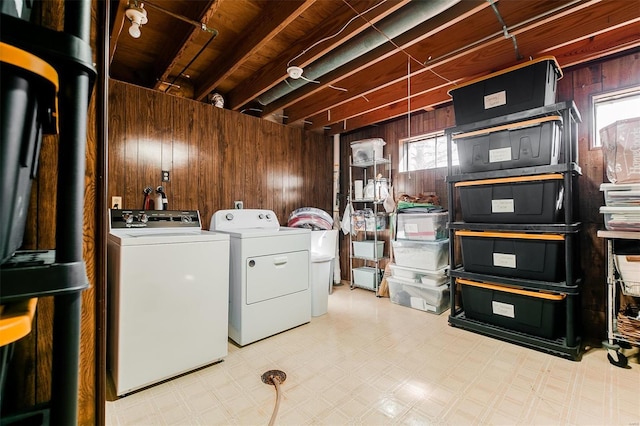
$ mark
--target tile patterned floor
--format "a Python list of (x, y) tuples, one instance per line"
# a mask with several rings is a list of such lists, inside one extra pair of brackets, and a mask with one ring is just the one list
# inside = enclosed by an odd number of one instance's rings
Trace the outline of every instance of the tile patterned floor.
[(603, 349), (591, 349), (584, 354), (580, 362), (571, 361), (451, 327), (447, 323), (448, 311), (439, 316), (397, 305), (366, 290), (337, 286), (329, 297), (329, 312), (305, 325), (242, 348), (229, 343), (229, 354), (223, 362), (107, 403), (107, 425), (268, 425), (275, 402), (275, 387), (262, 383), (261, 376), (266, 370), (279, 369), (287, 373), (276, 425), (560, 425), (640, 425), (640, 365), (635, 357), (631, 357), (629, 370), (610, 365)]

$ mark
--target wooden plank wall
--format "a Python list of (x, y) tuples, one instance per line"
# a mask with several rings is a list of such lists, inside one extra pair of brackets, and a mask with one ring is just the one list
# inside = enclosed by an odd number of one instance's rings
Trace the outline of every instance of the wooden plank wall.
[[(331, 139), (325, 136), (296, 129), (202, 103), (149, 90), (111, 79), (109, 102), (109, 167), (108, 200), (112, 196), (123, 196), (123, 208), (142, 208), (144, 186), (156, 187), (163, 184), (171, 209), (199, 209), (203, 220), (203, 226), (208, 229), (211, 216), (216, 210), (233, 208), (234, 200), (243, 200), (245, 208), (264, 208), (274, 210), (282, 225), (286, 225), (290, 213), (298, 207), (311, 206), (331, 212), (332, 203), (333, 155)], [(161, 182), (161, 170), (170, 170), (170, 182)]]
[[(592, 133), (591, 95), (640, 84), (640, 54), (636, 52), (584, 66), (564, 70), (564, 77), (558, 82), (557, 101), (574, 100), (583, 120), (579, 128), (579, 161), (583, 174), (579, 180), (580, 216), (583, 226), (580, 240), (582, 269), (584, 278), (582, 286), (582, 335), (599, 341), (605, 337), (606, 330), (605, 319), (606, 300), (605, 285), (604, 242), (596, 236), (597, 229), (603, 229), (603, 219), (598, 210), (604, 202), (599, 187), (602, 182), (607, 182), (603, 169), (603, 155), (600, 149), (589, 149)], [(446, 177), (446, 168), (408, 173), (398, 173), (398, 141), (409, 134), (406, 117), (347, 134), (341, 136), (341, 177), (340, 181), (341, 205), (341, 215), (344, 210), (349, 181), (348, 158), (351, 153), (349, 143), (355, 140), (379, 137), (386, 141), (385, 155), (391, 153), (393, 165), (392, 178), (395, 196), (403, 193), (414, 195), (424, 192), (434, 192), (439, 196), (444, 207), (448, 207)], [(410, 135), (415, 136), (444, 129), (456, 125), (451, 105), (431, 111), (412, 114)], [(349, 263), (348, 238), (341, 234), (340, 256), (342, 281), (349, 281)]]

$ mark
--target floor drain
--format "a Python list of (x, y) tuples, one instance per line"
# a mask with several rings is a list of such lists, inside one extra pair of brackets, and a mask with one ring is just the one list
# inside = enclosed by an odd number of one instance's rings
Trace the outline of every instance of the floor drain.
[(263, 383), (271, 385), (274, 385), (274, 379), (277, 379), (279, 384), (283, 383), (286, 379), (286, 375), (283, 371), (277, 370), (270, 370), (266, 372), (261, 376)]

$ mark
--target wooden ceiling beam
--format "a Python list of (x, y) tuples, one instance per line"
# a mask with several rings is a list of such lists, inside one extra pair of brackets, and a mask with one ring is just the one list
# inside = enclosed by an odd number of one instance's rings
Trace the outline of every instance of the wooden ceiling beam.
[[(346, 77), (354, 75), (373, 65), (383, 62), (387, 58), (397, 53), (398, 49), (394, 44), (387, 42), (367, 53), (321, 77), (321, 84), (307, 84), (263, 107), (263, 115), (286, 108), (295, 103), (305, 99), (333, 85), (338, 81)], [(476, 0), (461, 2), (395, 38), (394, 43), (401, 49), (407, 49), (435, 34), (448, 28), (488, 7), (489, 2)], [(287, 122), (294, 122), (305, 117), (306, 113), (296, 114)]]
[[(335, 34), (353, 17), (353, 10), (349, 7), (344, 5), (336, 11), (332, 20), (322, 27), (300, 39), (285, 52), (255, 73), (251, 78), (226, 95), (230, 109), (238, 110), (246, 104), (285, 79), (287, 75), (287, 69), (289, 62), (297, 52), (305, 52), (294, 64), (303, 68), (369, 27), (367, 21), (363, 19), (354, 20), (347, 28), (338, 35), (306, 52), (305, 51), (316, 42), (330, 35)], [(402, 1), (385, 2), (365, 15), (370, 22), (377, 22), (405, 5), (410, 0), (400, 0)]]
[[(168, 48), (163, 50), (164, 54), (155, 62), (154, 67), (156, 77), (154, 85), (154, 89), (158, 90), (169, 77), (173, 69), (183, 56), (189, 45), (191, 45), (203, 30), (194, 26), (184, 37), (182, 41), (174, 49)], [(207, 5), (200, 17), (196, 20), (205, 24), (210, 21), (217, 11), (224, 0), (207, 0)]]
[(211, 74), (205, 78), (203, 82), (199, 82), (195, 88), (195, 98), (201, 101), (205, 99), (209, 93), (217, 87), (223, 79), (229, 76), (241, 66), (243, 62), (253, 55), (317, 0), (289, 0), (280, 2), (267, 2), (265, 11), (248, 27), (253, 30), (247, 32), (244, 38), (238, 39), (234, 46), (229, 46), (229, 54), (222, 61), (211, 68)]
[[(364, 110), (360, 113), (351, 115), (331, 124), (322, 122), (322, 113), (309, 119), (314, 124), (305, 126), (309, 129), (330, 126), (330, 134), (348, 131), (404, 115), (409, 111), (413, 112), (430, 108), (450, 102), (451, 99), (447, 92), (452, 86), (444, 85), (412, 96), (410, 104), (407, 103), (406, 97), (372, 109)], [(640, 47), (640, 33), (636, 24), (632, 23), (611, 32), (602, 33), (596, 36), (580, 40), (571, 44), (564, 44), (556, 49), (546, 50), (543, 54), (555, 56), (562, 68), (602, 58), (604, 51), (608, 55)], [(481, 61), (481, 58), (476, 57), (475, 61)]]
[(128, 0), (119, 0), (118, 4), (109, 34), (110, 34), (109, 49), (109, 64), (112, 61), (116, 50), (118, 39), (122, 30), (124, 26), (126, 17), (125, 12), (128, 4)]
[[(630, 3), (624, 2), (613, 5), (603, 2), (595, 6), (564, 17), (561, 28), (556, 22), (548, 20), (541, 27), (535, 23), (529, 24), (527, 32), (520, 32), (518, 39), (520, 50), (527, 56), (539, 56), (545, 52), (556, 49), (560, 46), (587, 39), (601, 33), (612, 24), (616, 26), (625, 25), (635, 25), (640, 15), (640, 10)], [(486, 74), (486, 63), (492, 63), (501, 68), (513, 64), (504, 60), (509, 57), (509, 51), (513, 51), (511, 44), (506, 41), (495, 46), (490, 50), (485, 47), (481, 50), (476, 49), (464, 53), (465, 59), (460, 61), (463, 52), (447, 60), (446, 74), (448, 79), (465, 78), (472, 78), (472, 76)], [(406, 99), (406, 84), (401, 84), (406, 78), (406, 74), (398, 76), (393, 85), (388, 85), (383, 89), (387, 93), (391, 92), (397, 95), (396, 99)], [(325, 126), (332, 123), (326, 121), (327, 114), (318, 114), (308, 120), (313, 121), (312, 128)], [(349, 104), (355, 104), (350, 108), (350, 117), (358, 115), (357, 105), (363, 102), (357, 97), (350, 99)], [(331, 117), (332, 121), (341, 121), (349, 117), (338, 113), (337, 107), (333, 106)], [(381, 100), (374, 104), (368, 103), (363, 111), (372, 110), (384, 106)], [(422, 80), (417, 78), (417, 83), (412, 83), (412, 93), (419, 93), (419, 85)], [(423, 69), (412, 75), (422, 74), (430, 70)], [(373, 96), (373, 91), (371, 98), (377, 99), (378, 95)], [(318, 117), (326, 117), (318, 121)], [(589, 21), (589, 26), (583, 23)], [(446, 73), (442, 69), (438, 72)]]
[[(289, 117), (287, 122), (292, 123), (356, 98), (360, 98), (407, 76), (407, 53), (415, 58), (426, 59), (424, 46), (416, 44), (427, 39), (431, 54), (436, 55), (452, 50), (451, 45), (438, 42), (438, 38), (447, 39), (442, 34), (445, 29), (452, 28), (456, 25), (466, 28), (466, 32), (473, 32), (484, 31), (491, 31), (482, 19), (476, 16), (490, 5), (487, 1), (471, 2), (466, 1), (456, 5), (445, 12), (399, 36), (396, 42), (404, 51), (400, 51), (388, 43), (323, 77), (323, 85), (308, 85), (287, 95), (287, 107), (294, 106), (284, 112)], [(368, 79), (363, 80), (357, 72), (367, 68)], [(329, 84), (349, 89), (347, 91), (337, 91), (329, 87)], [(416, 62), (409, 61), (413, 72), (420, 67)], [(472, 19), (477, 26), (470, 27), (465, 19)], [(323, 90), (322, 96), (307, 98)]]
[[(506, 42), (492, 10), (488, 9), (479, 13), (444, 32), (438, 33), (429, 38), (423, 45), (406, 49), (415, 56), (419, 55), (414, 49), (418, 50), (428, 48), (428, 52), (432, 59), (427, 66), (421, 68), (412, 66), (411, 75), (421, 74), (441, 66), (462, 55), (469, 55), (482, 49), (486, 49), (495, 44), (501, 44)], [(324, 112), (330, 108), (334, 110), (342, 104), (360, 101), (363, 96), (368, 98), (367, 94), (372, 94), (395, 83), (407, 80), (407, 59), (397, 55), (366, 69), (371, 78), (365, 81), (350, 77), (336, 83), (337, 86), (349, 88), (348, 92), (325, 91), (320, 99), (312, 98), (294, 104), (285, 114), (294, 121)], [(519, 2), (503, 2), (501, 11), (517, 22), (512, 27), (530, 27), (545, 17), (532, 22), (535, 16), (544, 16), (543, 12), (547, 12), (548, 6), (540, 2), (534, 2), (545, 9), (523, 8)], [(499, 62), (491, 65), (498, 68), (510, 63), (515, 56), (506, 54)], [(588, 2), (564, 4), (573, 10), (584, 7), (593, 1)], [(449, 76), (448, 69), (439, 68), (442, 76)], [(549, 15), (557, 15), (561, 12), (557, 9)], [(451, 37), (451, 33), (456, 33), (456, 38)]]

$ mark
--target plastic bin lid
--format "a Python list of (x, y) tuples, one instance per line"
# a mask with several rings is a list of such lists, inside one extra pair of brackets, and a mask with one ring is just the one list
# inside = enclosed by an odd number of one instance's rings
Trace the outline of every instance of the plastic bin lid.
[(354, 146), (355, 146), (367, 144), (377, 144), (384, 145), (387, 143), (381, 138), (369, 138), (371, 139), (366, 139), (354, 141), (349, 145)]
[(334, 256), (312, 252), (311, 253), (310, 258), (312, 263), (320, 263), (327, 262), (332, 260), (336, 257)]
[(606, 183), (602, 183), (600, 187), (600, 191), (640, 191), (640, 183), (630, 184)]

